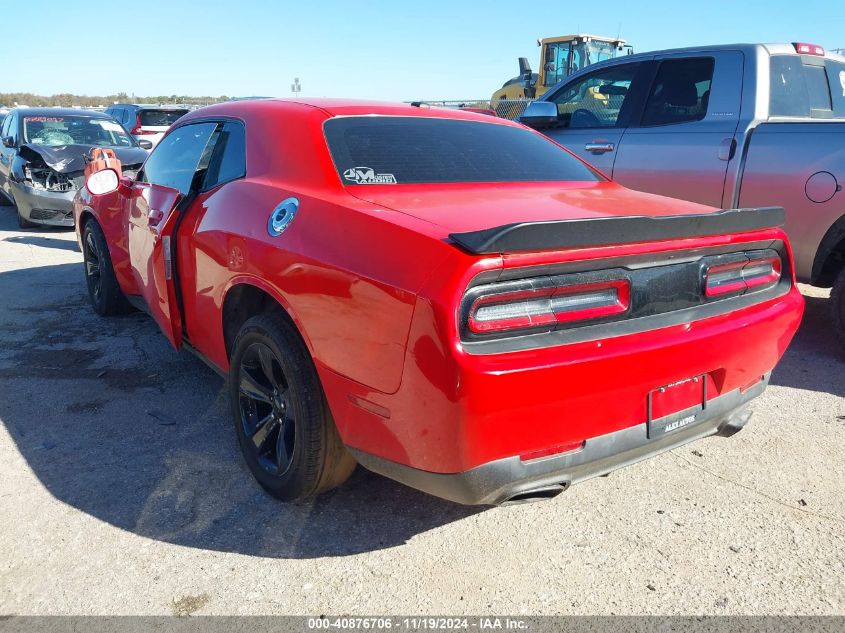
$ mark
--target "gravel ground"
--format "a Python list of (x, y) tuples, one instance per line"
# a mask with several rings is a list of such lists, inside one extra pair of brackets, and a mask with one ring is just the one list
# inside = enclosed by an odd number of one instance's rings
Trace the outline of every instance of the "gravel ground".
[(230, 424), (222, 379), (189, 354), (172, 352), (149, 318), (139, 314), (111, 320), (99, 319), (87, 305), (79, 254), (72, 231), (17, 231), (12, 207), (0, 208), (0, 587), (0, 613), (31, 614), (485, 614), (845, 614), (845, 359), (829, 331), (823, 293), (805, 287), (808, 314), (746, 430), (731, 439), (711, 438), (574, 488), (550, 502), (496, 509), (466, 508), (433, 498), (359, 469), (345, 486), (310, 503), (283, 505), (263, 494), (242, 463)]

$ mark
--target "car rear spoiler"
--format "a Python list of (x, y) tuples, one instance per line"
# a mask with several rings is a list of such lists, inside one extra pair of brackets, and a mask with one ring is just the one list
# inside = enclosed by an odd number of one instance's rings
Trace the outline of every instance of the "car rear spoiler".
[(710, 213), (668, 216), (619, 216), (569, 220), (516, 223), (483, 230), (449, 234), (450, 240), (472, 254), (495, 254), (513, 252), (616, 245), (631, 243), (746, 232), (782, 226), (786, 218), (783, 207), (763, 207), (759, 208), (729, 209)]

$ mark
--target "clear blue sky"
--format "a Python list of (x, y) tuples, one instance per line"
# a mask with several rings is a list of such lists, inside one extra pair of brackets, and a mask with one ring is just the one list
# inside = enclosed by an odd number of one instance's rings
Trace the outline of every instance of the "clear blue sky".
[(516, 72), (518, 56), (527, 56), (535, 68), (538, 60), (537, 38), (579, 32), (623, 36), (639, 51), (699, 44), (771, 41), (808, 41), (832, 48), (845, 47), (845, 1), (789, 0), (620, 1), (534, 0), (437, 1), (325, 0), (295, 2), (262, 0), (140, 1), (0, 0), (0, 12), (7, 27), (2, 38), (4, 58), (0, 92), (105, 94), (123, 91), (131, 95), (189, 94), (289, 96), (293, 77), (300, 77), (303, 96), (339, 96), (398, 100), (487, 97)]

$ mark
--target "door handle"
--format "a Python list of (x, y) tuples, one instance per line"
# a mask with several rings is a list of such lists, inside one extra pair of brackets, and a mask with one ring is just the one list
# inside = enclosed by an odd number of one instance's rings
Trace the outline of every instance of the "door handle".
[(584, 147), (585, 150), (593, 153), (604, 153), (613, 151), (615, 147), (614, 143), (608, 142), (593, 142), (589, 143), (586, 143)]

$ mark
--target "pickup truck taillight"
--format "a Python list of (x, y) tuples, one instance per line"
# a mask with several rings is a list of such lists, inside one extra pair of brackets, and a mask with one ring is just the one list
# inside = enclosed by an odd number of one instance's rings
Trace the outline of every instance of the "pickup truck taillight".
[(807, 54), (821, 56), (825, 56), (825, 49), (821, 46), (814, 44), (797, 42), (793, 44), (795, 49), (798, 54)]
[(481, 334), (508, 331), (604, 318), (625, 313), (630, 305), (630, 282), (625, 278), (568, 286), (546, 287), (482, 294), (475, 299), (470, 307), (467, 325), (471, 332)]
[(705, 293), (708, 298), (744, 292), (755, 289), (762, 289), (776, 285), (781, 278), (782, 269), (780, 257), (774, 256), (724, 264), (713, 265), (707, 268), (705, 278)]

